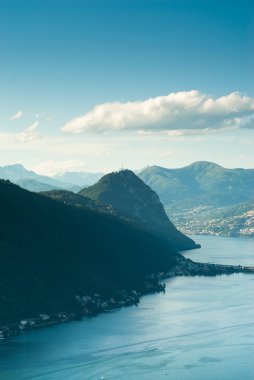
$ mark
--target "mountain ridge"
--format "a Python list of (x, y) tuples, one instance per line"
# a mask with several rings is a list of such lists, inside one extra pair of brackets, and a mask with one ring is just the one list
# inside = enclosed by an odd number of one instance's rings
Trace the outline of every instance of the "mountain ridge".
[(146, 168), (138, 173), (139, 177), (153, 189), (157, 192), (164, 206), (168, 206), (174, 202), (192, 196), (196, 196), (207, 194), (219, 194), (227, 195), (228, 199), (228, 203), (235, 204), (247, 201), (253, 197), (254, 179), (254, 169), (244, 169), (240, 168), (232, 169), (227, 169), (217, 164), (207, 161), (198, 161), (182, 168), (173, 169), (169, 169), (158, 166), (154, 166)]
[(52, 186), (56, 188), (60, 188), (71, 187), (72, 185), (67, 183), (61, 182), (55, 179), (48, 176), (40, 175), (31, 170), (26, 169), (23, 165), (19, 164), (14, 164), (12, 165), (0, 166), (0, 178), (3, 179), (8, 180), (14, 183), (22, 183), (19, 181), (31, 180), (36, 181), (41, 185), (47, 185)]

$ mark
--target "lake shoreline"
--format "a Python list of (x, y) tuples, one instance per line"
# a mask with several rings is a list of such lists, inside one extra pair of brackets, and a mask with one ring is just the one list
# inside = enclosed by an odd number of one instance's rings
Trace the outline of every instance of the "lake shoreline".
[(14, 323), (6, 324), (0, 327), (0, 342), (5, 340), (9, 337), (17, 335), (25, 331), (41, 328), (76, 320), (81, 320), (86, 317), (92, 317), (96, 315), (129, 306), (138, 305), (142, 296), (161, 292), (165, 292), (166, 285), (161, 281), (168, 279), (181, 276), (213, 276), (228, 275), (237, 273), (254, 274), (254, 267), (250, 266), (233, 265), (215, 264), (195, 262), (188, 258), (179, 255), (177, 265), (167, 272), (162, 272), (150, 275), (144, 285), (144, 289), (142, 293), (134, 290), (130, 292), (122, 291), (122, 299), (117, 301), (113, 298), (101, 300), (99, 295), (81, 297), (77, 296), (77, 300), (80, 304), (80, 309), (78, 313), (65, 311), (50, 315), (46, 313), (42, 314), (35, 318), (30, 318)]

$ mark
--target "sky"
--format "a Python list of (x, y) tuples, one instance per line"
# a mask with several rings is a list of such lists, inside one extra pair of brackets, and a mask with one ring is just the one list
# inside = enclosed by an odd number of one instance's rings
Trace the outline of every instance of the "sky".
[(174, 168), (184, 166), (196, 161), (213, 161), (226, 167), (254, 168), (253, 138), (254, 114), (254, 1), (214, 0), (0, 0), (0, 165), (19, 163), (41, 174), (51, 175), (68, 170), (73, 171), (107, 172), (124, 167), (135, 170), (152, 165)]

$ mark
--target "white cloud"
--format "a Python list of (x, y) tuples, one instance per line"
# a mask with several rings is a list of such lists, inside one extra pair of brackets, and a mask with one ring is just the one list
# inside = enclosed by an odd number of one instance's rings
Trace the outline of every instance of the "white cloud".
[(39, 124), (39, 122), (37, 121), (20, 133), (16, 134), (16, 139), (18, 142), (25, 143), (38, 139), (40, 137), (36, 130), (38, 128)]
[(152, 98), (142, 101), (121, 103), (119, 102), (101, 104), (96, 106), (89, 112), (82, 116), (74, 118), (65, 125), (62, 130), (68, 133), (95, 132), (131, 130), (152, 130), (156, 131), (167, 130), (187, 130), (194, 129), (201, 130), (240, 127), (250, 128), (253, 124), (253, 118), (250, 116), (254, 114), (254, 99), (248, 97), (236, 92), (215, 99), (198, 91), (194, 90), (174, 93), (170, 93), (169, 95)]
[(10, 117), (10, 120), (14, 120), (19, 119), (23, 116), (23, 111), (21, 110), (19, 111), (15, 114)]

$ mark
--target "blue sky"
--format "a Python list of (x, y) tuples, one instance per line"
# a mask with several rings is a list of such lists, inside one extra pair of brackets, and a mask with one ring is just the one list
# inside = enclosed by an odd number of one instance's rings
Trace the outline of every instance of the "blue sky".
[[(171, 167), (179, 167), (197, 160), (213, 160), (226, 166), (254, 167), (254, 160), (251, 144), (253, 138), (254, 58), (254, 5), (252, 1), (202, 0), (22, 0), (0, 0), (0, 145), (1, 151), (0, 164), (20, 162), (28, 167), (50, 174), (59, 170), (74, 170), (105, 171), (117, 169), (123, 164), (134, 169), (153, 164)], [(167, 103), (167, 117), (162, 120), (157, 108), (154, 125), (150, 123), (151, 108), (147, 118), (142, 118), (147, 105), (144, 101), (158, 98), (161, 111), (161, 104)], [(197, 102), (204, 97), (207, 101), (202, 110), (195, 108), (191, 114), (183, 112), (194, 90), (198, 91)], [(207, 113), (202, 112), (206, 104), (234, 92), (240, 93), (238, 97), (220, 101), (220, 111), (214, 107)], [(176, 105), (177, 111), (185, 116), (173, 121), (175, 98), (162, 98), (170, 94), (184, 92), (183, 100)], [(110, 105), (95, 111), (94, 107), (106, 104)], [(138, 109), (132, 107), (135, 101), (141, 103)], [(227, 110), (227, 116), (221, 109), (223, 105)], [(114, 115), (105, 122), (107, 114)], [(129, 114), (137, 115), (130, 121)], [(238, 111), (233, 115), (237, 103)], [(75, 119), (87, 115), (85, 119)], [(66, 133), (66, 125), (71, 126)], [(117, 101), (118, 106), (111, 107)], [(131, 107), (125, 105), (131, 101)], [(103, 118), (98, 117), (99, 111)]]

